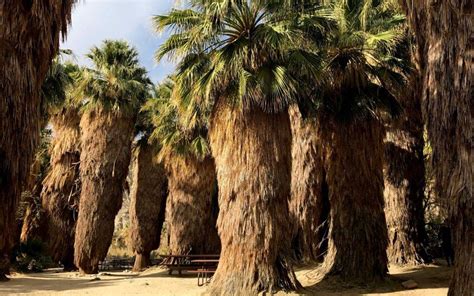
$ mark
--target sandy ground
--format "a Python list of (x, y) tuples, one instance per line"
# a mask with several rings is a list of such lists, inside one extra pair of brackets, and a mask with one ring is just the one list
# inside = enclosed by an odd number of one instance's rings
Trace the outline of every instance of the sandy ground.
[[(55, 270), (49, 270), (45, 272), (33, 274), (14, 274), (11, 281), (4, 283), (0, 282), (0, 295), (97, 295), (102, 296), (111, 295), (115, 296), (122, 295), (156, 295), (160, 296), (183, 295), (201, 295), (206, 291), (206, 287), (198, 287), (195, 275), (169, 276), (165, 270), (158, 268), (153, 268), (139, 274), (127, 272), (112, 272), (100, 275), (98, 280), (90, 276), (80, 276), (76, 273), (66, 273)], [(342, 287), (335, 282), (317, 280), (315, 275), (314, 268), (300, 268), (297, 272), (298, 277), (305, 289), (298, 294), (292, 293), (291, 295), (319, 295), (324, 296), (347, 295), (369, 295), (400, 296), (404, 295), (415, 296), (436, 296), (447, 295), (447, 288), (451, 270), (446, 267), (431, 265), (421, 267), (409, 268), (390, 268), (390, 280), (380, 286), (365, 288)], [(410, 279), (414, 280), (419, 284), (418, 288), (411, 290), (405, 290), (400, 283)], [(289, 295), (280, 291), (279, 295)]]

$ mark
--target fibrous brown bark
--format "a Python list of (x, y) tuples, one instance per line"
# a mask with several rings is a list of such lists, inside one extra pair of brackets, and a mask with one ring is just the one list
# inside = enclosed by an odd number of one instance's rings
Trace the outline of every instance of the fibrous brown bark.
[(181, 155), (174, 153), (164, 156), (165, 167), (167, 172), (169, 185), (169, 193), (166, 208), (166, 216), (168, 236), (168, 243), (169, 249), (172, 254), (217, 254), (220, 250), (220, 242), (216, 226), (216, 209), (217, 205), (213, 203), (213, 198), (216, 188), (216, 175), (214, 161), (211, 157), (207, 157), (203, 160), (198, 160), (194, 155)]
[(342, 122), (334, 120), (326, 120), (324, 136), (324, 142), (328, 145), (326, 167), (330, 206), (331, 210), (328, 253), (323, 264), (323, 269), (327, 275), (340, 277), (343, 281), (365, 284), (382, 279), (387, 274), (387, 226), (384, 213), (383, 182), (383, 129), (374, 119), (355, 119), (350, 122)]
[(82, 273), (97, 273), (98, 265), (105, 257), (112, 240), (115, 216), (121, 208), (123, 192), (130, 162), (132, 136), (135, 122), (134, 117), (121, 113), (99, 108), (87, 111), (82, 117), (80, 125), (81, 129), (81, 154), (80, 177), (82, 181), (79, 211), (74, 245), (75, 253), (75, 263)]
[(26, 187), (26, 190), (22, 192), (22, 202), (26, 203), (26, 208), (20, 235), (20, 242), (25, 243), (29, 241), (43, 239), (45, 232), (45, 225), (44, 212), (41, 205), (41, 198), (40, 196), (42, 188), (42, 183), (44, 176), (41, 175), (42, 166), (46, 166), (49, 164), (45, 164), (37, 157), (39, 152), (37, 151), (35, 159), (31, 168)]
[(136, 256), (133, 271), (139, 271), (150, 266), (150, 255), (151, 251), (158, 248), (160, 244), (161, 232), (164, 220), (167, 192), (167, 180), (163, 164), (157, 161), (156, 154), (154, 147), (145, 143), (141, 143), (135, 148), (132, 167), (132, 182), (130, 194), (131, 201), (129, 210), (130, 220), (130, 238), (132, 250)]
[(384, 194), (386, 205), (385, 209), (388, 228), (389, 240), (388, 257), (390, 263), (400, 265), (413, 265), (427, 263), (430, 259), (424, 247), (426, 236), (423, 204), (425, 185), (425, 170), (423, 150), (424, 146), (423, 132), (424, 124), (422, 119), (421, 106), (422, 85), (419, 80), (419, 74), (415, 72), (411, 77), (410, 86), (401, 97), (400, 101), (404, 109), (404, 114), (393, 125), (389, 126), (384, 143), (385, 152), (384, 163), (384, 179), (385, 187)]
[(44, 237), (48, 247), (49, 253), (55, 262), (60, 261), (63, 265), (65, 270), (71, 270), (75, 268), (74, 263), (74, 244), (75, 230), (77, 219), (81, 186), (80, 181), (79, 162), (80, 164), (80, 117), (77, 109), (70, 109), (53, 116), (51, 120), (55, 134), (52, 144), (51, 155), (51, 165), (48, 173), (43, 183), (43, 190), (41, 194), (48, 235)]
[(291, 225), (288, 206), (290, 195), (291, 157), (291, 132), (288, 112), (268, 114), (257, 108), (252, 111), (243, 111), (221, 102), (214, 111), (211, 121), (210, 138), (211, 148), (216, 161), (217, 176), (219, 189), (219, 207), (218, 228), (222, 246), (220, 262), (208, 292), (212, 295), (254, 295), (261, 291), (274, 291), (279, 289), (294, 290), (301, 286), (296, 278), (289, 258), (291, 253), (290, 246)]
[(422, 75), (424, 83), (424, 115), (427, 125), (428, 135), (433, 152), (432, 157), (437, 192), (440, 198), (447, 201), (454, 241), (455, 257), (455, 265), (448, 295), (469, 295), (474, 289), (474, 212), (473, 179), (474, 172), (472, 119), (473, 115), (472, 85), (473, 67), (473, 31), (472, 16), (473, 10), (472, 1), (461, 0), (443, 1), (426, 1), (402, 1), (407, 12), (410, 26), (415, 34), (422, 64)]
[(40, 125), (40, 90), (52, 59), (58, 51), (60, 35), (65, 33), (70, 20), (72, 6), (75, 1), (69, 0), (22, 1), (9, 0), (0, 1), (0, 155), (0, 230), (0, 280), (5, 279), (9, 268), (9, 252), (14, 242), (14, 233), (16, 229), (15, 214), (23, 185), (28, 175), (34, 152), (38, 142)]
[(320, 130), (321, 126), (317, 119), (312, 118), (304, 119), (296, 108), (290, 108), (290, 114), (292, 134), (292, 164), (291, 187), (291, 199), (289, 205), (291, 220), (295, 222), (292, 238), (293, 237), (292, 247), (296, 258), (304, 262), (313, 261), (322, 261), (324, 255), (327, 249), (327, 240), (329, 205), (327, 193), (327, 186), (325, 183), (325, 174), (323, 162), (323, 148), (320, 136)]

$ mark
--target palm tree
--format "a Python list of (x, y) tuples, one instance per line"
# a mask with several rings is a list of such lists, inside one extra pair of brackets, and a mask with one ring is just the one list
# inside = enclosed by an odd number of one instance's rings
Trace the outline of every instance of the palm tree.
[(62, 86), (65, 99), (50, 107), (50, 122), (54, 131), (54, 135), (50, 152), (51, 156), (50, 167), (42, 184), (43, 188), (41, 194), (42, 207), (45, 212), (46, 229), (48, 234), (43, 238), (47, 244), (49, 253), (54, 261), (62, 263), (65, 270), (74, 270), (74, 240), (81, 185), (79, 173), (80, 153), (80, 131), (79, 126), (80, 120), (79, 109), (73, 97), (74, 89), (80, 69), (77, 65), (68, 63), (63, 66), (65, 74), (69, 77), (68, 82)]
[(273, 291), (281, 288), (293, 290), (299, 287), (289, 258), (291, 229), (288, 206), (290, 195), (291, 151), (291, 135), (288, 105), (296, 100), (296, 91), (299, 87), (296, 73), (312, 73), (313, 55), (301, 48), (302, 32), (293, 29), (285, 22), (284, 13), (275, 13), (282, 5), (261, 1), (194, 1), (187, 10), (175, 10), (165, 16), (155, 17), (157, 29), (172, 28), (174, 32), (157, 53), (158, 59), (166, 55), (176, 58), (182, 58), (176, 76), (177, 90), (184, 109), (192, 115), (195, 109), (212, 110), (209, 133), (211, 150), (216, 162), (219, 196), (219, 209), (218, 228), (222, 246), (219, 265), (210, 287), (210, 293), (214, 295), (237, 295), (254, 294), (260, 291)]
[(50, 129), (43, 129), (41, 133), (40, 145), (37, 148), (32, 166), (30, 175), (27, 184), (27, 189), (22, 192), (21, 206), (25, 208), (20, 237), (20, 242), (26, 244), (32, 241), (38, 241), (42, 240), (47, 232), (45, 226), (44, 210), (41, 205), (41, 199), (40, 195), (43, 187), (42, 183), (49, 168), (50, 160), (50, 155), (49, 151), (52, 137)]
[[(43, 186), (43, 181), (49, 168), (49, 162), (50, 154), (48, 150), (51, 136), (51, 132), (47, 127), (50, 117), (64, 104), (66, 97), (66, 88), (71, 82), (72, 78), (68, 75), (67, 68), (62, 62), (62, 53), (70, 53), (63, 50), (53, 61), (41, 89), (40, 120), (40, 125), (42, 133), (41, 143), (35, 156), (35, 160), (32, 165), (30, 171), (30, 177), (25, 187), (24, 196), (27, 196), (27, 207), (20, 238), (22, 243), (27, 243), (28, 240), (35, 239), (41, 240), (45, 239), (46, 228), (44, 211), (41, 206), (41, 193)], [(48, 139), (48, 142), (43, 141)]]
[(157, 160), (157, 147), (149, 143), (149, 137), (153, 129), (151, 121), (148, 112), (140, 112), (138, 122), (138, 130), (141, 137), (134, 145), (131, 169), (132, 175), (130, 198), (131, 199), (129, 211), (130, 219), (130, 240), (132, 249), (135, 254), (135, 262), (133, 270), (138, 272), (151, 265), (150, 255), (151, 251), (160, 247), (162, 228), (165, 217), (165, 211), (168, 192), (168, 185), (166, 174), (163, 163)]
[(169, 79), (157, 87), (155, 98), (149, 101), (143, 109), (149, 112), (154, 128), (150, 141), (160, 144), (161, 148), (159, 156), (163, 161), (168, 178), (169, 186), (169, 193), (166, 208), (166, 220), (169, 251), (173, 254), (201, 254), (218, 253), (220, 249), (220, 244), (216, 226), (218, 207), (215, 199), (216, 193), (216, 177), (214, 161), (209, 154), (207, 135), (207, 124), (206, 113), (199, 114), (198, 123), (191, 129), (184, 128), (182, 116), (176, 103), (172, 98), (174, 84), (173, 80)]
[(96, 273), (99, 262), (105, 258), (112, 239), (114, 226), (114, 219), (122, 204), (122, 196), (131, 156), (131, 145), (137, 112), (141, 102), (146, 96), (149, 83), (145, 69), (139, 66), (137, 51), (123, 41), (115, 41), (105, 40), (101, 47), (93, 47), (87, 56), (93, 63), (93, 69), (84, 69), (77, 87), (85, 99), (82, 107), (83, 113), (80, 124), (81, 132), (81, 155), (80, 164), (81, 191), (79, 213), (76, 229), (75, 242), (75, 263), (82, 273)]
[(447, 201), (453, 236), (455, 264), (448, 295), (469, 295), (474, 289), (473, 279), (474, 269), (473, 259), (474, 225), (473, 163), (472, 150), (472, 112), (473, 108), (472, 97), (472, 40), (468, 37), (472, 35), (472, 5), (464, 1), (429, 3), (424, 1), (414, 3), (402, 0), (404, 8), (407, 13), (410, 26), (415, 35), (418, 51), (420, 81), (424, 82), (423, 87), (424, 117), (427, 123), (428, 137), (433, 150), (433, 167), (435, 168), (436, 190), (441, 199)]
[(291, 185), (291, 199), (289, 204), (289, 208), (292, 219), (296, 224), (294, 228), (292, 247), (295, 253), (296, 259), (303, 262), (322, 261), (324, 255), (327, 250), (327, 240), (329, 205), (327, 186), (325, 178), (324, 161), (324, 149), (321, 139), (321, 129), (324, 125), (317, 118), (303, 118), (302, 114), (295, 108), (290, 108), (290, 114), (292, 134), (292, 162)]
[(58, 52), (60, 34), (64, 37), (71, 19), (71, 11), (74, 0), (68, 0), (59, 2), (50, 0), (41, 2), (23, 1), (10, 1), (1, 5), (0, 10), (0, 41), (0, 128), (2, 132), (0, 138), (0, 202), (2, 206), (0, 212), (0, 281), (7, 280), (6, 275), (9, 271), (9, 251), (14, 243), (15, 221), (15, 214), (23, 184), (27, 179), (39, 138), (39, 131), (40, 118), (39, 110), (41, 97), (40, 92), (41, 86), (53, 58)]
[[(409, 77), (407, 87), (398, 94), (399, 100), (404, 110), (403, 115), (387, 126), (387, 131), (384, 141), (384, 182), (385, 186), (384, 193), (386, 205), (385, 210), (388, 228), (389, 242), (388, 257), (390, 264), (405, 265), (413, 265), (427, 263), (430, 259), (425, 249), (426, 236), (423, 199), (424, 201), (425, 181), (424, 136), (423, 138), (424, 123), (422, 118), (421, 107), (422, 88), (417, 71), (410, 70), (405, 74)], [(410, 42), (408, 36), (400, 45), (400, 53), (407, 62), (411, 61), (416, 68), (418, 63), (415, 57), (414, 48)]]
[[(332, 22), (330, 31), (325, 36), (324, 41), (315, 42), (323, 62), (322, 71), (316, 84), (314, 93), (320, 103), (318, 113), (321, 122), (325, 122), (321, 136), (325, 151), (325, 171), (329, 194), (330, 212), (330, 223), (328, 251), (322, 269), (325, 274), (337, 276), (346, 281), (365, 283), (381, 279), (387, 274), (387, 227), (384, 213), (383, 178), (382, 168), (384, 155), (383, 144), (384, 132), (381, 120), (388, 115), (399, 113), (400, 106), (389, 90), (404, 82), (398, 70), (403, 66), (393, 54), (402, 32), (403, 17), (395, 14), (383, 4), (369, 1), (333, 1), (324, 10)], [(304, 14), (302, 23), (309, 24), (306, 20)]]

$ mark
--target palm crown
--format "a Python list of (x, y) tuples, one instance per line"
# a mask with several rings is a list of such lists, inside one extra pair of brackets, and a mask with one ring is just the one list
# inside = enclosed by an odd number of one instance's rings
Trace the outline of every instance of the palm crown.
[(404, 84), (404, 72), (406, 68), (406, 60), (397, 57), (399, 45), (404, 36), (403, 26), (404, 18), (385, 2), (361, 0), (350, 1), (331, 1), (328, 7), (324, 8), (330, 28), (322, 39), (313, 40), (322, 62), (319, 76), (314, 87), (313, 94), (317, 97), (316, 101), (326, 112), (330, 112), (340, 119), (346, 119), (369, 116), (377, 118), (382, 114), (395, 115), (399, 113), (400, 107), (397, 101), (390, 91)]
[(171, 153), (177, 153), (183, 155), (191, 154), (200, 159), (206, 157), (210, 152), (208, 145), (207, 134), (208, 113), (204, 113), (194, 112), (195, 122), (192, 126), (185, 124), (186, 117), (184, 111), (180, 109), (180, 105), (173, 95), (175, 84), (173, 78), (169, 78), (162, 83), (156, 86), (153, 93), (153, 97), (148, 99), (142, 108), (140, 113), (144, 119), (144, 125), (148, 127), (149, 132), (148, 139), (149, 142), (156, 143), (160, 146), (160, 156), (168, 155)]
[(86, 98), (85, 107), (93, 107), (100, 106), (110, 110), (116, 111), (135, 112), (146, 97), (149, 86), (151, 83), (147, 77), (147, 73), (145, 69), (139, 65), (138, 54), (135, 48), (129, 46), (127, 42), (106, 40), (101, 47), (93, 47), (87, 57), (93, 62), (93, 69), (86, 69), (82, 72), (78, 88), (81, 94)]
[(228, 103), (245, 108), (258, 107), (268, 112), (279, 112), (298, 99), (297, 92), (305, 86), (299, 76), (313, 74), (317, 56), (304, 48), (304, 33), (275, 12), (275, 4), (271, 1), (192, 1), (191, 10), (175, 10), (165, 16), (157, 16), (153, 19), (158, 30), (169, 28), (174, 32), (156, 53), (158, 59), (168, 56), (181, 60), (177, 67), (176, 78), (177, 94), (191, 112), (197, 105), (211, 110), (217, 99), (225, 99)]

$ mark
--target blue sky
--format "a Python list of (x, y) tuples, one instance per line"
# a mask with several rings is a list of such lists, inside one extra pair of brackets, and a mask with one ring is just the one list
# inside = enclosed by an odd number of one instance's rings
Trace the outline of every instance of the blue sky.
[(153, 15), (166, 13), (172, 7), (175, 0), (80, 0), (73, 11), (72, 25), (69, 31), (67, 39), (62, 45), (62, 48), (73, 50), (78, 63), (84, 65), (90, 65), (84, 56), (92, 46), (99, 45), (105, 39), (122, 39), (127, 41), (138, 49), (140, 56), (140, 61), (142, 65), (146, 67), (153, 82), (159, 82), (174, 70), (173, 64), (167, 61), (163, 61), (158, 64), (153, 60), (154, 52), (166, 37), (166, 34), (158, 34), (153, 31), (151, 21)]

